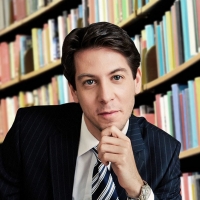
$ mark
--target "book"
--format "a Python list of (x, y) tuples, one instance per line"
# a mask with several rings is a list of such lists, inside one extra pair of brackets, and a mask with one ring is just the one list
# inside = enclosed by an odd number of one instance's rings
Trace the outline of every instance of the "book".
[[(179, 83), (175, 83), (171, 85), (172, 93), (172, 100), (173, 100), (172, 102), (174, 114), (174, 118), (175, 132), (175, 137), (178, 141), (182, 143), (183, 142), (182, 139), (182, 132), (181, 121), (180, 110), (179, 99), (179, 95), (180, 91), (186, 88), (187, 86), (188, 85), (177, 84)], [(181, 150), (184, 150), (182, 149), (183, 147), (181, 146)]]
[(175, 69), (175, 65), (174, 50), (174, 43), (173, 39), (172, 24), (171, 13), (172, 12), (168, 11), (166, 12), (165, 13), (166, 17), (166, 21), (167, 35), (167, 41), (168, 45), (166, 46), (168, 46), (167, 50), (168, 50), (169, 67), (169, 71), (173, 71), (171, 70)]
[(11, 80), (10, 71), (10, 65), (9, 50), (9, 44), (6, 42), (2, 42), (0, 45), (0, 57), (4, 58), (5, 59), (1, 59), (1, 82), (4, 83), (9, 82), (7, 81)]
[(194, 13), (193, 0), (187, 0), (187, 7), (188, 15), (187, 13), (188, 19), (187, 17), (188, 23), (188, 28), (189, 32), (188, 30), (189, 36), (189, 42), (190, 56), (193, 56), (197, 54), (197, 47), (195, 31), (195, 26)]
[(197, 39), (198, 43), (198, 52), (200, 52), (200, 1), (198, 0), (196, 0), (196, 8), (197, 18), (197, 22), (198, 28), (197, 26), (198, 32), (197, 30), (198, 36), (198, 41)]
[(158, 74), (159, 76), (163, 76), (165, 74), (164, 59), (163, 45), (162, 40), (161, 25), (159, 24), (155, 24), (156, 40), (156, 48), (157, 60), (158, 72), (159, 72)]
[(186, 111), (186, 121), (190, 123), (187, 123), (186, 130), (188, 132), (186, 132), (188, 141), (187, 144), (188, 142), (188, 148), (192, 148), (192, 130), (190, 121), (191, 121), (190, 111), (191, 107), (190, 109), (189, 96), (189, 89), (187, 88), (185, 88), (185, 95)]
[(188, 18), (188, 13), (187, 4), (187, 0), (182, 0), (180, 1), (181, 7), (181, 13), (182, 23), (183, 33), (183, 37), (184, 53), (184, 60), (185, 62), (189, 60), (191, 57), (190, 52), (189, 39), (189, 35)]
[(167, 130), (170, 135), (174, 137), (174, 129), (175, 131), (174, 124), (174, 118), (173, 111), (173, 107), (172, 103), (173, 105), (172, 98), (172, 91), (170, 90), (171, 91), (167, 91), (167, 99), (168, 109), (166, 109), (168, 112), (169, 119), (168, 120), (168, 128)]
[(176, 67), (180, 65), (184, 62), (183, 45), (183, 41), (182, 24), (180, 10), (180, 0), (176, 0), (171, 8), (172, 19), (173, 35), (174, 46), (175, 54), (175, 65)]
[(35, 71), (39, 69), (40, 67), (39, 58), (39, 54), (38, 39), (38, 28), (33, 28), (31, 29), (32, 37), (32, 41), (33, 53), (34, 69)]
[(167, 32), (167, 28), (166, 15), (163, 15), (162, 20), (162, 29), (161, 29), (163, 33), (163, 42), (164, 46), (165, 58), (165, 70), (166, 68), (165, 72), (168, 73), (170, 71), (169, 56), (169, 52), (168, 48), (169, 50), (168, 43), (169, 45), (168, 41)]
[(195, 97), (196, 113), (197, 114), (196, 117), (197, 126), (198, 140), (198, 145), (200, 145), (200, 77), (196, 77), (194, 80), (195, 88), (194, 86), (195, 90)]
[(189, 118), (187, 106), (188, 105), (187, 103), (187, 99), (185, 98), (189, 98), (185, 95), (187, 95), (186, 93), (186, 89), (188, 90), (188, 88), (187, 88), (181, 91), (182, 97), (182, 104), (181, 119), (183, 126), (182, 124), (183, 128), (183, 135), (185, 135), (183, 139), (183, 149), (186, 150), (190, 148), (189, 143), (189, 139), (190, 141), (188, 130), (189, 132), (188, 126), (188, 122)]
[(192, 147), (197, 147), (198, 145), (197, 127), (196, 118), (195, 101), (194, 88), (194, 80), (188, 80), (188, 84), (189, 96), (190, 114), (190, 116), (191, 122), (190, 120), (191, 125), (192, 137)]

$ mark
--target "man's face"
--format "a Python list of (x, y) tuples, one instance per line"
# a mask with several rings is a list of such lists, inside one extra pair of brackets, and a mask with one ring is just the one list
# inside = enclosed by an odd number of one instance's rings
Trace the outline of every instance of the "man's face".
[(116, 126), (118, 129), (122, 130), (125, 124), (130, 116), (131, 115), (135, 100), (134, 95), (140, 92), (141, 82), (141, 72), (139, 68), (137, 72), (136, 78), (134, 81), (130, 67), (129, 67), (125, 57), (121, 54), (115, 51), (111, 50), (107, 48), (94, 48), (80, 51), (75, 54), (75, 60), (76, 74), (75, 73), (76, 90), (75, 91), (71, 85), (70, 86), (75, 102), (79, 102), (81, 106), (84, 113), (85, 119), (86, 124), (89, 131), (98, 139), (100, 139), (100, 132), (104, 129), (112, 125)]

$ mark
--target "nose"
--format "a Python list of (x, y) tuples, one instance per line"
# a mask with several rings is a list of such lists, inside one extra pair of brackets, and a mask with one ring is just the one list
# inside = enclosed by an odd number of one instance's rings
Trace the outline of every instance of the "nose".
[(106, 104), (111, 101), (114, 100), (114, 87), (113, 89), (112, 84), (107, 83), (109, 82), (103, 81), (105, 82), (101, 82), (99, 85), (98, 90), (98, 101), (104, 104)]

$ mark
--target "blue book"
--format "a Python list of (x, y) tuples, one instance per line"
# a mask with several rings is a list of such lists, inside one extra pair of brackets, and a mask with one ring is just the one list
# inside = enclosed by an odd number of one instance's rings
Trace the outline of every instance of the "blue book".
[(146, 35), (146, 41), (147, 47), (147, 51), (152, 47), (155, 45), (154, 34), (154, 26), (151, 24), (147, 25), (145, 25)]
[(43, 57), (44, 59), (43, 48), (43, 44), (42, 33), (42, 29), (40, 28), (37, 29), (38, 33), (38, 43), (39, 57), (39, 63), (40, 67), (43, 67), (44, 65), (44, 61)]
[[(175, 133), (175, 137), (178, 141), (182, 143), (182, 134), (181, 119), (180, 112), (179, 95), (180, 91), (185, 90), (183, 89), (187, 88), (187, 85), (183, 85), (175, 83), (171, 85), (172, 91), (172, 102), (174, 114), (174, 119)], [(183, 150), (183, 148), (181, 145), (181, 150)]]
[[(183, 38), (184, 54), (184, 61), (186, 61), (190, 59), (191, 57), (190, 53), (189, 38), (188, 20), (187, 1), (188, 0), (182, 0), (180, 1), (181, 5), (181, 14), (182, 22)], [(192, 14), (191, 12), (190, 14)]]
[(142, 6), (142, 0), (137, 0), (138, 2), (138, 8), (141, 8)]
[(63, 86), (63, 75), (58, 75), (57, 77), (58, 83), (58, 87), (59, 93), (58, 91), (59, 99), (58, 97), (59, 101), (59, 104), (64, 104), (65, 102), (64, 94), (63, 89), (64, 89)]
[(164, 14), (163, 19), (163, 24), (162, 22), (163, 27), (163, 31), (164, 43), (165, 55), (165, 59), (166, 73), (168, 73), (170, 71), (169, 62), (168, 46), (168, 43), (167, 30), (166, 17)]
[(157, 25), (156, 26), (156, 35), (157, 47), (158, 61), (159, 67), (158, 65), (159, 69), (159, 76), (163, 76), (165, 73), (164, 61), (163, 54), (164, 56), (163, 48), (162, 37), (161, 28), (159, 24)]
[(100, 0), (95, 0), (95, 22), (99, 22), (99, 6), (98, 8), (99, 3), (97, 2)]
[(25, 40), (26, 42), (26, 36), (21, 36), (20, 39), (20, 74), (23, 75), (25, 74), (25, 66), (24, 59), (24, 55), (26, 51), (26, 45)]
[(188, 80), (188, 84), (189, 96), (189, 100), (190, 112), (190, 116), (191, 122), (190, 120), (192, 135), (192, 148), (193, 148), (198, 146), (198, 142), (197, 125), (196, 118), (195, 102), (194, 80)]

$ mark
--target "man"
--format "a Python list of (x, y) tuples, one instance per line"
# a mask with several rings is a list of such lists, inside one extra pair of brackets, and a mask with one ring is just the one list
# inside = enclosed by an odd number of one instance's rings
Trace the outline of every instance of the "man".
[[(73, 30), (65, 39), (63, 46), (62, 64), (64, 68), (64, 74), (68, 80), (73, 97), (76, 103), (72, 103), (56, 106), (42, 106), (19, 109), (14, 124), (8, 133), (2, 146), (0, 160), (0, 198), (5, 199), (32, 199), (36, 200), (65, 199), (121, 199), (181, 199), (180, 192), (180, 165), (179, 161), (180, 143), (168, 134), (149, 123), (143, 118), (138, 118), (132, 115), (135, 100), (134, 96), (140, 92), (141, 83), (140, 56), (134, 44), (126, 32), (117, 26), (104, 22), (99, 22), (86, 27)], [(109, 177), (106, 181), (105, 189), (101, 190), (99, 185), (103, 185), (107, 172)]]

